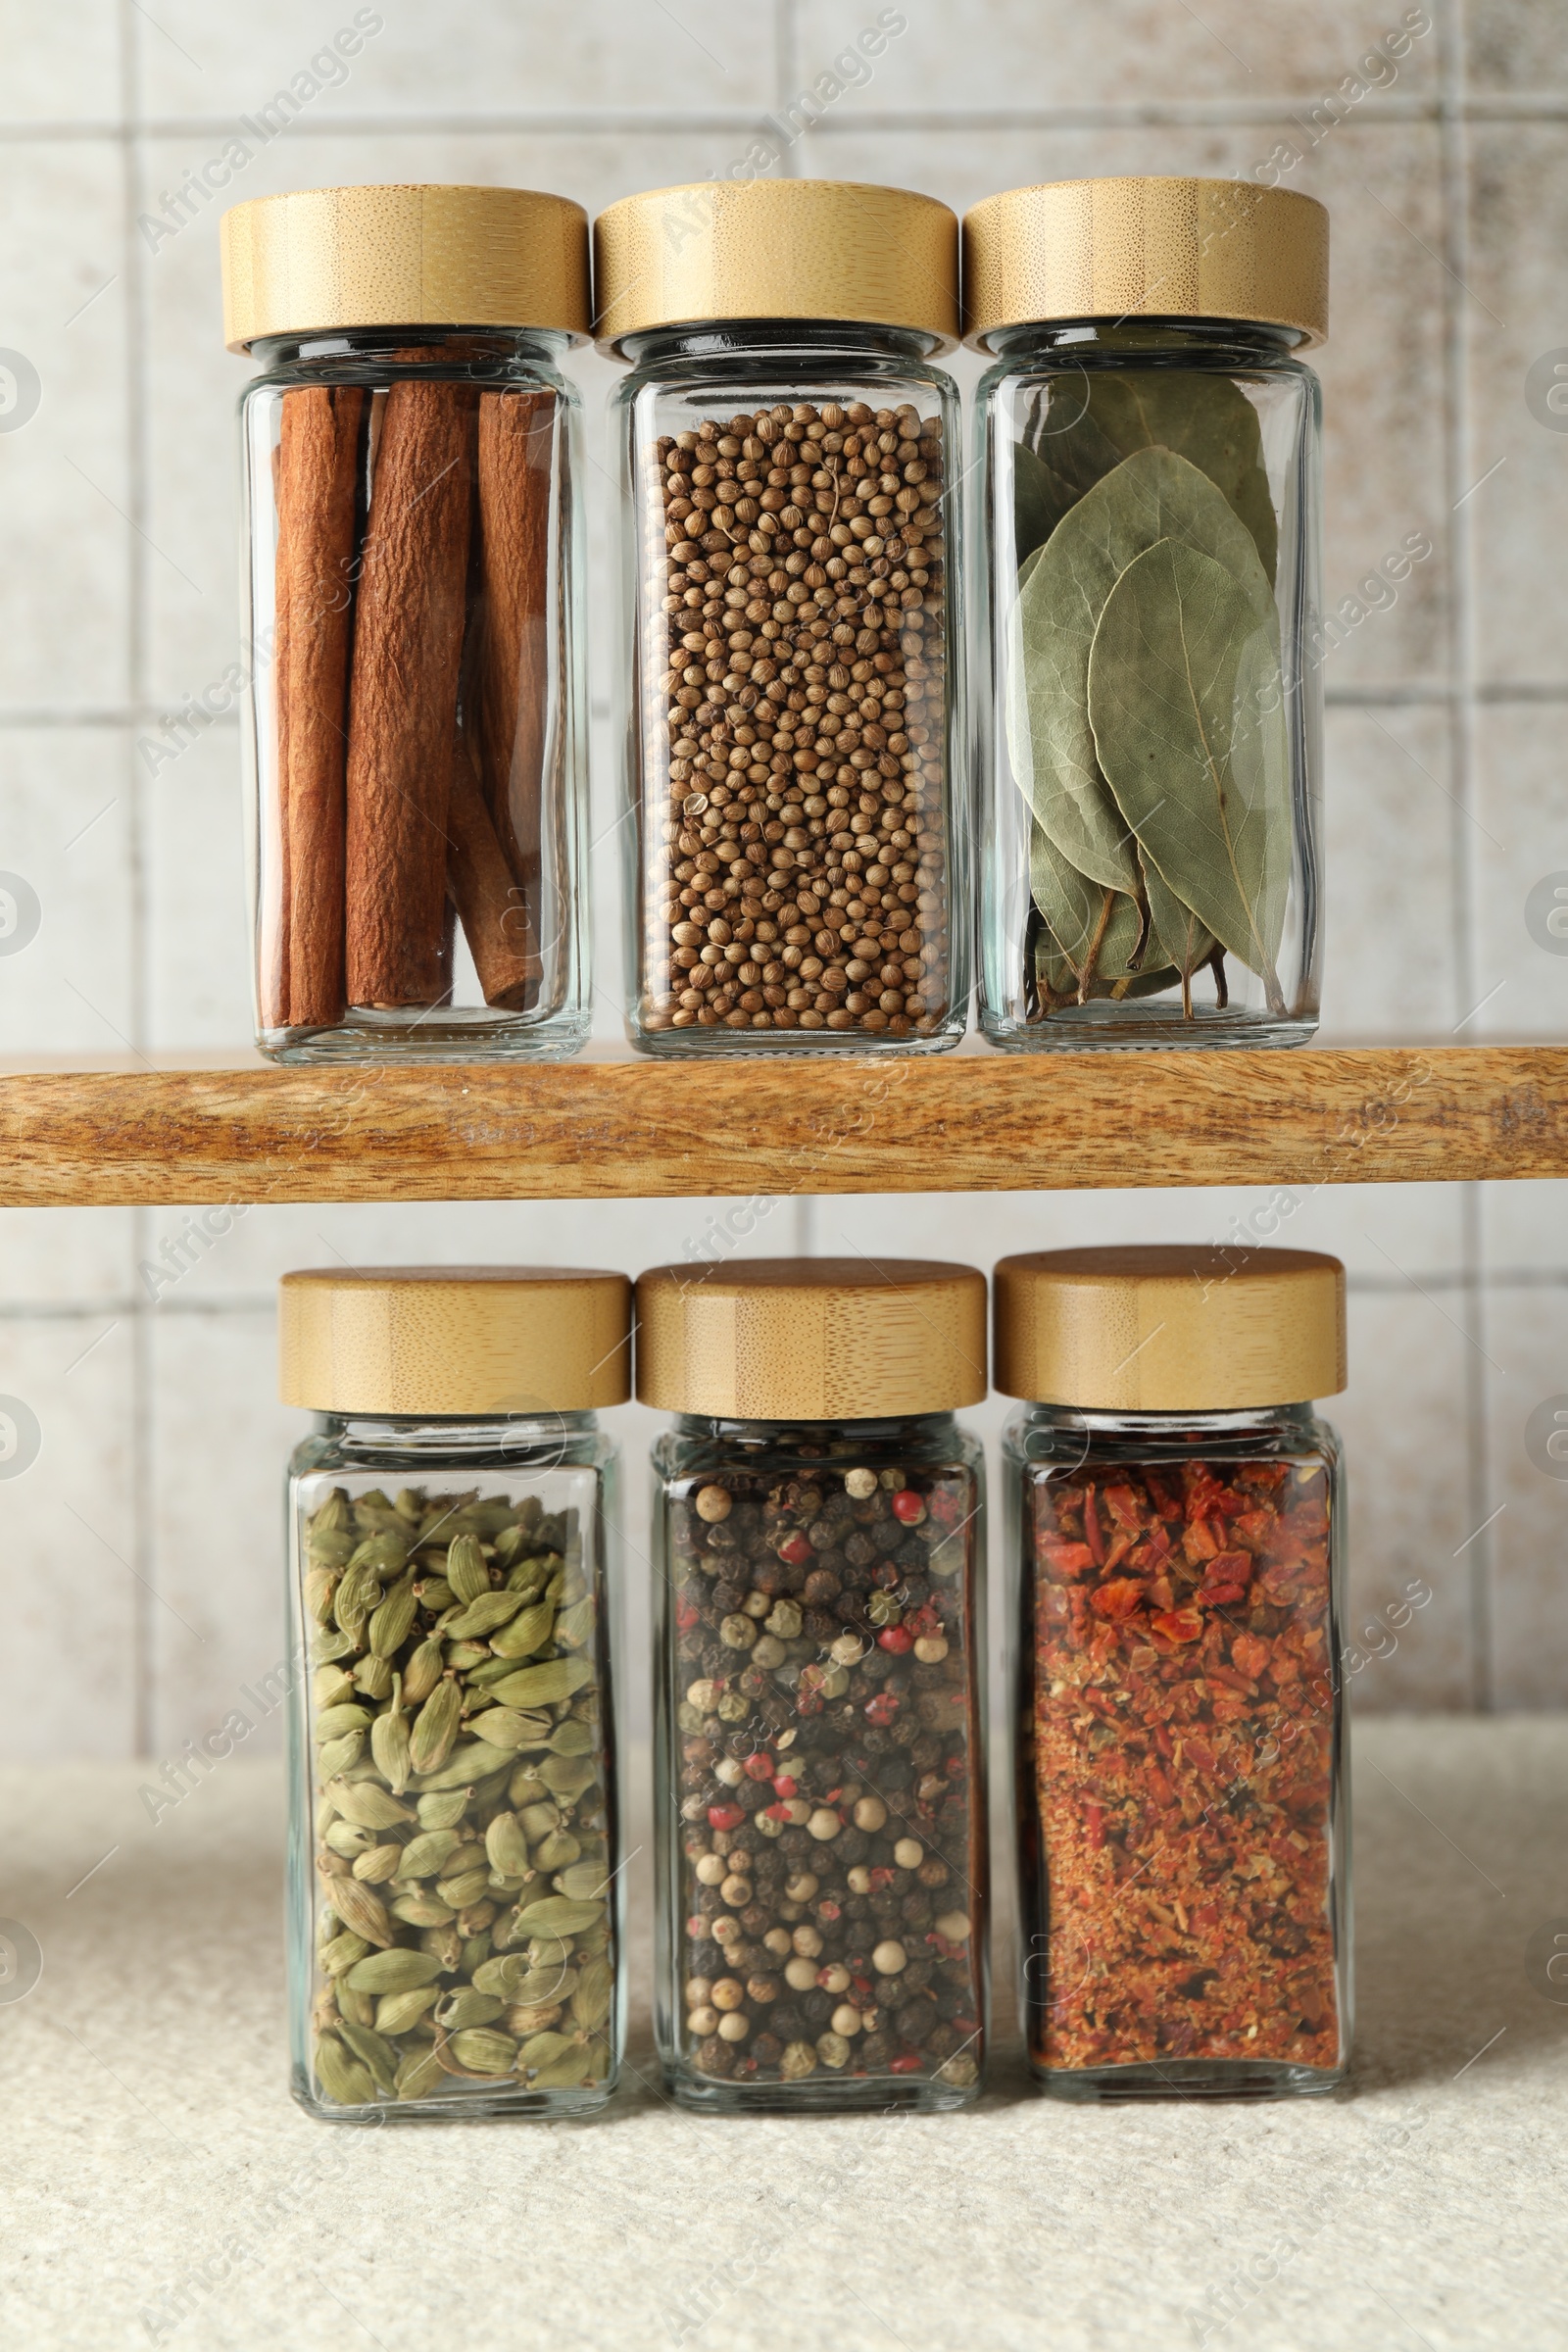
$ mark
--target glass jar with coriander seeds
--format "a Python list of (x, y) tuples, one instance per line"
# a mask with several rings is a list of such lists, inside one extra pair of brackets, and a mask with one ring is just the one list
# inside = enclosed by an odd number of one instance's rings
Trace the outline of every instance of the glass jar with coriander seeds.
[(588, 1032), (585, 683), (580, 622), (582, 561), (580, 399), (559, 363), (589, 326), (587, 215), (567, 199), (500, 187), (399, 185), (302, 191), (244, 202), (221, 220), (226, 343), (260, 365), (240, 403), (246, 516), (248, 836), (257, 1044), (279, 1062), (555, 1058), (575, 1052)]
[(1344, 2080), (1350, 2047), (1350, 1897), (1347, 1723), (1341, 1666), (1345, 1578), (1345, 1494), (1340, 1441), (1308, 1401), (1346, 1386), (1344, 1268), (1334, 1258), (1296, 1250), (1162, 1248), (1061, 1250), (1003, 1259), (995, 1271), (997, 1386), (1024, 1399), (1004, 1432), (1011, 1709), (1016, 1743), (1024, 2022), (1035, 2079), (1056, 2096), (1082, 2100), (1211, 2096), (1271, 2098), (1329, 2092)]
[(1328, 216), (1306, 195), (1228, 180), (1119, 177), (1024, 187), (980, 203), (964, 219), (965, 339), (995, 358), (977, 392), (977, 468), (983, 485), (974, 572), (983, 817), (981, 1028), (1003, 1048), (1294, 1045), (1317, 1028), (1321, 920), (1320, 396), (1301, 352), (1327, 332)]
[(956, 337), (956, 219), (939, 202), (900, 190), (848, 183), (766, 179), (670, 188), (616, 203), (594, 225), (600, 348), (632, 364), (613, 404), (622, 494), (621, 733), (625, 749), (628, 1033), (648, 1053), (937, 1051), (955, 1044), (966, 1025), (969, 964), (956, 532), (949, 487), (956, 478), (957, 390), (930, 361)]
[(988, 2024), (983, 1450), (952, 1416), (985, 1395), (985, 1280), (971, 1268), (915, 1261), (791, 1259), (656, 1269), (638, 1281), (638, 1397), (675, 1416), (656, 1445), (656, 2031), (667, 2086), (681, 2105), (708, 2112), (963, 2106), (981, 2090)]
[(290, 1638), (298, 1665), (291, 1699), (288, 1891), (293, 2090), (301, 2106), (325, 2121), (583, 2116), (606, 2103), (615, 2084), (623, 2036), (624, 1984), (612, 1681), (616, 1455), (595, 1413), (629, 1395), (629, 1285), (621, 1275), (566, 1269), (486, 1267), (295, 1273), (280, 1286), (281, 1397), (318, 1417), (291, 1460), (288, 1498)]

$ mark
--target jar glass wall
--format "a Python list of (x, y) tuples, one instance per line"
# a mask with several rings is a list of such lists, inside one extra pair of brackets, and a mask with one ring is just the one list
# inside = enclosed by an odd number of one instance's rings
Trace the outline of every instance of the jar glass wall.
[(1305, 1405), (1248, 1412), (1110, 1413), (1028, 1403), (1011, 1414), (1004, 1437), (1011, 1700), (1016, 1741), (1023, 2012), (1035, 2078), (1064, 2098), (1274, 2096), (1330, 2091), (1343, 2080), (1351, 2037), (1348, 1757), (1339, 1663), (1345, 1574), (1343, 1473), (1338, 1436)]
[(942, 1050), (963, 1033), (970, 987), (956, 535), (949, 490), (958, 471), (956, 389), (924, 356), (936, 338), (911, 331), (789, 318), (626, 338), (633, 370), (614, 396), (623, 518), (622, 738), (625, 756), (628, 1025), (633, 1044), (656, 1053)]
[(585, 921), (586, 760), (581, 634), (580, 402), (559, 366), (564, 333), (404, 326), (258, 339), (262, 371), (242, 399), (246, 563), (248, 831), (258, 1045), (278, 1060), (555, 1058), (579, 1047), (590, 1023)]
[(622, 2048), (624, 2002), (612, 1673), (615, 1450), (588, 1411), (464, 1419), (323, 1415), (292, 1459), (288, 1500), (291, 1647), (297, 1666), (291, 1704), (288, 1891), (293, 2094), (311, 2113), (330, 2121), (581, 2115), (602, 2106), (613, 2089)]
[(981, 383), (975, 413), (981, 507), (974, 566), (983, 850), (981, 1024), (991, 1043), (1011, 1048), (1291, 1045), (1314, 1034), (1319, 1005), (1321, 664), (1326, 646), (1318, 613), (1320, 393), (1291, 328), (1142, 317), (1009, 327), (985, 338), (998, 359)]
[(655, 1446), (657, 2034), (667, 2084), (681, 2104), (712, 2111), (961, 2105), (979, 2095), (987, 2031), (988, 1867), (983, 1744), (985, 1662), (982, 1448), (945, 1412), (875, 1421), (784, 1424), (681, 1415)]

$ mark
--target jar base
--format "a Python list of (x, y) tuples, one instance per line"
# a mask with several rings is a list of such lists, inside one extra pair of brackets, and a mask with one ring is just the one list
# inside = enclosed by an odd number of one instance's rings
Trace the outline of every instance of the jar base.
[(1271, 2100), (1331, 2094), (1345, 2083), (1347, 2068), (1313, 2068), (1278, 2061), (1188, 2059), (1076, 2070), (1053, 2069), (1030, 2064), (1034, 2081), (1051, 2096), (1074, 2103), (1106, 2103), (1181, 2099)]
[(972, 2084), (961, 2086), (945, 2083), (930, 2076), (884, 2077), (802, 2082), (762, 2082), (740, 2084), (712, 2080), (666, 2066), (663, 2070), (664, 2088), (677, 2105), (690, 2112), (710, 2115), (885, 2112), (894, 2109), (929, 2113), (954, 2111), (975, 2104), (984, 2086), (983, 2072)]
[(393, 1015), (358, 1011), (330, 1029), (283, 1028), (257, 1032), (257, 1050), (270, 1060), (284, 1066), (367, 1063), (470, 1064), (488, 1061), (555, 1061), (574, 1056), (587, 1041), (591, 1026), (588, 1014), (560, 1014), (541, 1021), (513, 1021), (475, 1015), (466, 1021), (447, 1009), (445, 1019), (417, 1023)]
[(1304, 1046), (1317, 1034), (1317, 1016), (1278, 1019), (1266, 1016), (1239, 1016), (1212, 1010), (1199, 1010), (1190, 1022), (1177, 1015), (1157, 1019), (1141, 1007), (1095, 1003), (1085, 1006), (1063, 1008), (1046, 1021), (1031, 1023), (982, 1014), (979, 1028), (987, 1043), (998, 1050), (1024, 1053), (1136, 1051), (1249, 1051)]
[(305, 2112), (319, 2122), (373, 2130), (387, 2124), (420, 2124), (433, 2125), (503, 2121), (554, 2122), (587, 2117), (603, 2109), (613, 2095), (616, 2081), (555, 2090), (500, 2089), (488, 2092), (474, 2085), (446, 2096), (414, 2100), (381, 2100), (347, 2108), (321, 2100), (313, 2090), (304, 2069), (295, 2067), (290, 2083), (293, 2099)]

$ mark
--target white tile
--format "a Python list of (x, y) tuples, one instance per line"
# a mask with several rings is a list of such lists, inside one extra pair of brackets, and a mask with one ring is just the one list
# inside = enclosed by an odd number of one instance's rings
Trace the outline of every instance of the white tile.
[[(1325, 201), (1332, 218), (1330, 336), (1311, 361), (1323, 379), (1325, 416), (1325, 612), (1340, 612), (1353, 598), (1349, 630), (1323, 666), (1327, 688), (1445, 677), (1448, 501), (1445, 465), (1443, 402), (1433, 396), (1443, 374), (1445, 269), (1439, 255), (1444, 233), (1438, 134), (1430, 124), (1348, 120), (1315, 145), (1292, 119), (1217, 126), (1013, 130), (874, 129), (865, 116), (844, 117), (806, 143), (805, 171), (911, 186), (940, 197), (960, 212), (998, 189), (1059, 178), (1119, 173), (1193, 173), (1249, 178), (1278, 143), (1292, 139), (1304, 158), (1283, 182)], [(1361, 597), (1359, 586), (1411, 537), (1432, 543), (1391, 600), (1387, 582)], [(1100, 13), (1084, 24), (1099, 38)]]
[[(1311, 105), (1339, 88), (1400, 18), (1384, 0), (1347, 0), (1303, 10), (1285, 0), (1214, 0), (1199, 14), (1150, 4), (1150, 0), (1112, 0), (1090, 11), (1054, 0), (969, 0), (963, 11), (873, 9), (855, 0), (804, 0), (799, 13), (794, 78), (807, 91), (845, 50), (860, 46), (858, 35), (900, 17), (906, 24), (870, 61), (870, 79), (862, 84), (850, 68), (840, 77), (856, 84), (837, 105), (875, 111), (944, 107), (1001, 110), (1131, 102), (1293, 95)], [(1414, 41), (1402, 62), (1385, 57), (1361, 76), (1389, 89), (1428, 90), (1437, 72), (1436, 39)]]
[[(1568, 232), (1568, 159), (1558, 124), (1523, 122), (1477, 123), (1471, 135), (1471, 240), (1468, 266), (1472, 416), (1468, 471), (1478, 486), (1466, 506), (1476, 549), (1478, 662), (1487, 682), (1568, 679), (1568, 656), (1544, 581), (1554, 578), (1568, 522), (1568, 416), (1545, 404), (1568, 377), (1552, 379), (1553, 356), (1568, 360), (1568, 295), (1558, 261)], [(1547, 381), (1536, 383), (1531, 372), (1539, 363)], [(1559, 50), (1558, 26), (1547, 36)]]
[(1320, 1041), (1431, 1038), (1446, 1043), (1466, 1006), (1458, 1002), (1453, 859), (1457, 833), (1470, 859), (1486, 840), (1474, 818), (1460, 812), (1451, 761), (1449, 721), (1446, 711), (1417, 708), (1329, 710), (1325, 726), (1323, 1009)]
[(9, 125), (114, 124), (121, 115), (120, 22), (122, 13), (113, 0), (77, 0), (69, 8), (39, 6), (36, 0), (0, 0), (0, 54), (6, 61), (0, 84), (0, 120)]
[[(40, 1444), (29, 1467), (0, 1477), (0, 1612), (7, 1634), (0, 1651), (0, 1759), (37, 1764), (58, 1757), (122, 1758), (135, 1752), (137, 1626), (159, 1605), (138, 1583), (133, 1527), (131, 1386), (132, 1337), (128, 1319), (105, 1315), (101, 1323), (73, 1319), (0, 1322), (0, 1407), (15, 1425), (17, 1399), (35, 1419)], [(21, 1458), (7, 1435), (0, 1472)]]
[(7, 352), (0, 438), (0, 506), (5, 517), (4, 627), (0, 631), (0, 709), (115, 709), (125, 699), (127, 596), (134, 540), (129, 514), (122, 157), (117, 140), (42, 140), (0, 147), (0, 211), (8, 226), (0, 268), (0, 310)]
[(148, 923), (145, 948), (150, 1044), (154, 1052), (248, 1044), (252, 1034), (247, 899), (245, 893), (239, 729), (220, 724), (157, 765), (157, 772), (144, 780)]
[(1568, 1032), (1568, 956), (1544, 920), (1557, 911), (1555, 876), (1568, 890), (1568, 782), (1561, 760), (1561, 713), (1548, 707), (1483, 707), (1477, 718), (1478, 779), (1475, 808), (1484, 829), (1472, 880), (1476, 904), (1475, 1001), (1481, 1008), (1459, 1033), (1465, 1043), (1514, 1037), (1562, 1039)]
[(1565, 77), (1559, 27), (1550, 9), (1542, 7), (1537, 0), (1462, 0), (1460, 13), (1464, 21), (1466, 79), (1471, 92), (1515, 91), (1535, 97), (1563, 88)]
[(133, 1254), (133, 1212), (125, 1208), (7, 1208), (0, 1212), (0, 1302), (13, 1309), (20, 1305), (91, 1305), (126, 1298)]
[[(773, 29), (769, 0), (741, 0), (721, 13), (686, 5), (671, 13), (617, 0), (585, 0), (565, 13), (532, 0), (486, 6), (483, 0), (452, 0), (439, 11), (402, 6), (371, 10), (340, 6), (332, 17), (312, 0), (278, 0), (265, 12), (216, 9), (200, 0), (162, 0), (155, 22), (138, 27), (145, 112), (158, 119), (256, 114), (284, 91), (299, 103), (275, 109), (270, 122), (288, 122), (282, 145), (315, 143), (324, 121), (345, 127), (360, 116), (489, 116), (607, 107), (692, 112), (765, 108), (772, 96)], [(359, 26), (358, 52), (344, 56)], [(206, 151), (188, 140), (193, 162)]]
[(1489, 1373), (1492, 1507), (1506, 1506), (1488, 1536), (1494, 1564), (1493, 1606), (1496, 1705), (1505, 1709), (1562, 1709), (1568, 1690), (1568, 1627), (1562, 1599), (1568, 1561), (1568, 1483), (1549, 1472), (1541, 1432), (1531, 1444), (1531, 1417), (1544, 1406), (1550, 1422), (1553, 1399), (1568, 1400), (1568, 1288), (1519, 1288), (1488, 1298), (1488, 1347), (1501, 1370)]
[(0, 865), (12, 879), (4, 885), (10, 906), (0, 949), (0, 1052), (26, 1054), (60, 1051), (118, 1055), (129, 1048), (133, 1023), (133, 909), (130, 877), (133, 797), (127, 736), (115, 727), (0, 728), (0, 805), (5, 814)]
[(1568, 1188), (1560, 1178), (1488, 1183), (1480, 1187), (1484, 1260), (1492, 1275), (1527, 1280), (1531, 1271), (1557, 1277), (1568, 1274)]

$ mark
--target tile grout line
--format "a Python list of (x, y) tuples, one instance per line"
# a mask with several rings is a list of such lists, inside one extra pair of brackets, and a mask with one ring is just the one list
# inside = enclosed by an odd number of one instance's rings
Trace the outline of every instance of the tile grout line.
[[(1469, 224), (1469, 146), (1464, 116), (1465, 55), (1464, 0), (1444, 0), (1440, 36), (1441, 104), (1439, 118), (1445, 258), (1449, 272), (1445, 296), (1449, 519), (1449, 672), (1454, 685), (1449, 746), (1454, 806), (1450, 820), (1457, 1013), (1461, 1018), (1477, 1001), (1479, 935), (1475, 867), (1466, 837), (1477, 798), (1475, 528), (1464, 493), (1472, 480), (1473, 421), (1470, 394)], [(1495, 1712), (1493, 1510), (1488, 1410), (1483, 1200), (1481, 1184), (1467, 1181), (1460, 1196), (1461, 1260), (1466, 1276), (1465, 1322), (1472, 1345), (1466, 1351), (1462, 1376), (1466, 1412), (1466, 1484), (1471, 1524), (1483, 1529), (1466, 1565), (1472, 1707), (1480, 1714)]]
[[(124, 133), (122, 185), (125, 292), (129, 512), (131, 518), (126, 663), (132, 705), (145, 708), (147, 694), (149, 576), (146, 530), (150, 502), (144, 250), (135, 225), (146, 155), (141, 129), (140, 51), (133, 0), (118, 0), (122, 111)], [(137, 1296), (135, 1264), (149, 1252), (150, 1210), (131, 1208), (129, 1275), (131, 1358), (130, 1431), (131, 1544), (136, 1583), (132, 1600), (133, 1752), (140, 1757), (152, 1753), (155, 1671), (151, 1596), (155, 1576), (151, 1448), (155, 1424), (152, 1399), (153, 1358), (151, 1323)], [(130, 804), (129, 861), (131, 957), (129, 1030), (135, 1052), (147, 1052), (150, 951), (146, 880), (148, 805), (132, 742), (122, 746)]]

